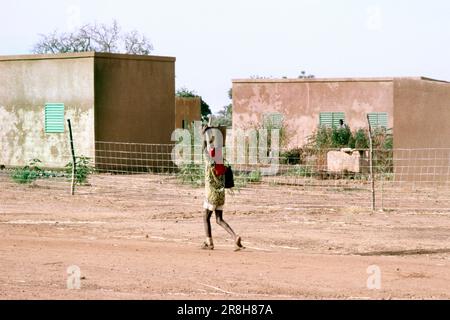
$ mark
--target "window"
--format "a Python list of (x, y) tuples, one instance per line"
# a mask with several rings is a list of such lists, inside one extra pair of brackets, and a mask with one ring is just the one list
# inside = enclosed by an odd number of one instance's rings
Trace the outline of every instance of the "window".
[(64, 104), (50, 104), (45, 104), (45, 133), (63, 133), (65, 128), (64, 115)]
[(266, 128), (281, 129), (283, 125), (283, 115), (280, 113), (267, 113), (265, 114), (264, 115), (264, 120), (263, 118), (264, 123), (264, 127)]
[(319, 121), (319, 125), (321, 126), (334, 127), (339, 127), (340, 125), (340, 120), (343, 120), (345, 123), (345, 113), (343, 112), (323, 112), (321, 113), (320, 114)]
[(368, 114), (369, 118), (369, 121), (372, 127), (375, 128), (388, 128), (388, 113), (370, 113)]

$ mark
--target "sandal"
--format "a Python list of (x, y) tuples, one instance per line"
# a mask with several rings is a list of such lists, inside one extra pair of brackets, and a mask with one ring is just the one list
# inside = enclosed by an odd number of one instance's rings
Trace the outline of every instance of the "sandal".
[(245, 249), (245, 248), (242, 244), (241, 242), (242, 240), (240, 236), (238, 236), (235, 241), (235, 251), (239, 251)]

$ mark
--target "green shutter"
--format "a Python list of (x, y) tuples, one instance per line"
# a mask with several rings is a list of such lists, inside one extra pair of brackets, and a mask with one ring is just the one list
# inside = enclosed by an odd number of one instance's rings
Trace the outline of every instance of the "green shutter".
[(378, 114), (376, 113), (369, 113), (368, 116), (370, 125), (374, 128), (378, 127)]
[(333, 113), (331, 112), (322, 112), (324, 113), (320, 113), (319, 122), (320, 126), (324, 126), (331, 127), (333, 123)]
[(369, 118), (369, 121), (372, 127), (375, 128), (380, 128), (378, 127), (387, 128), (388, 126), (388, 113), (370, 113), (368, 114)]
[(333, 112), (333, 119), (332, 126), (335, 127), (339, 127), (340, 125), (340, 120), (343, 120), (345, 124), (345, 113), (343, 112)]
[(64, 115), (64, 104), (45, 104), (45, 133), (63, 133), (65, 128)]
[(388, 128), (388, 114), (386, 113), (380, 113), (379, 116), (378, 121), (379, 119), (379, 125), (384, 128)]
[(339, 127), (340, 123), (340, 120), (344, 120), (345, 123), (345, 113), (343, 112), (323, 112), (321, 113), (320, 114), (319, 121), (319, 125), (321, 126), (334, 127)]

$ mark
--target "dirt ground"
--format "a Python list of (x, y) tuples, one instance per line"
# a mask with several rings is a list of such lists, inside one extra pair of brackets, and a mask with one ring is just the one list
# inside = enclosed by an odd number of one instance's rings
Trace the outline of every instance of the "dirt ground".
[[(330, 206), (325, 193), (309, 192), (297, 187), (254, 185), (227, 196), (225, 218), (242, 237), (246, 250), (234, 253), (230, 237), (214, 223), (213, 228), (216, 251), (203, 251), (198, 248), (204, 239), (202, 220), (202, 189), (179, 184), (170, 177), (148, 176), (138, 178), (112, 176), (94, 177), (93, 186), (80, 188), (75, 196), (68, 195), (67, 183), (47, 186), (43, 181), (32, 187), (12, 184), (5, 179), (0, 179), (0, 299), (425, 299), (450, 298), (450, 213), (403, 211), (376, 212), (349, 206)], [(67, 268), (74, 265), (81, 269), (81, 290), (67, 289)], [(368, 290), (368, 266), (379, 266), (381, 273), (381, 289)], [(315, 201), (323, 198), (324, 208), (304, 207), (304, 200), (309, 197)], [(340, 193), (332, 199), (338, 204), (345, 203), (352, 194)]]

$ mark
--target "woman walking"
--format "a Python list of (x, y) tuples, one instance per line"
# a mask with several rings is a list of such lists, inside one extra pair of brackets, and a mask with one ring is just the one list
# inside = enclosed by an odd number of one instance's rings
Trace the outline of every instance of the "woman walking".
[(241, 237), (237, 235), (229, 225), (223, 218), (223, 210), (225, 202), (225, 176), (226, 168), (223, 159), (223, 143), (216, 137), (223, 137), (218, 129), (210, 127), (206, 127), (203, 131), (204, 137), (205, 167), (205, 181), (204, 222), (206, 237), (206, 241), (202, 244), (202, 249), (207, 250), (214, 250), (214, 246), (210, 221), (214, 211), (217, 224), (224, 228), (230, 235), (233, 239), (234, 243), (235, 251), (243, 250), (244, 248), (241, 242)]

